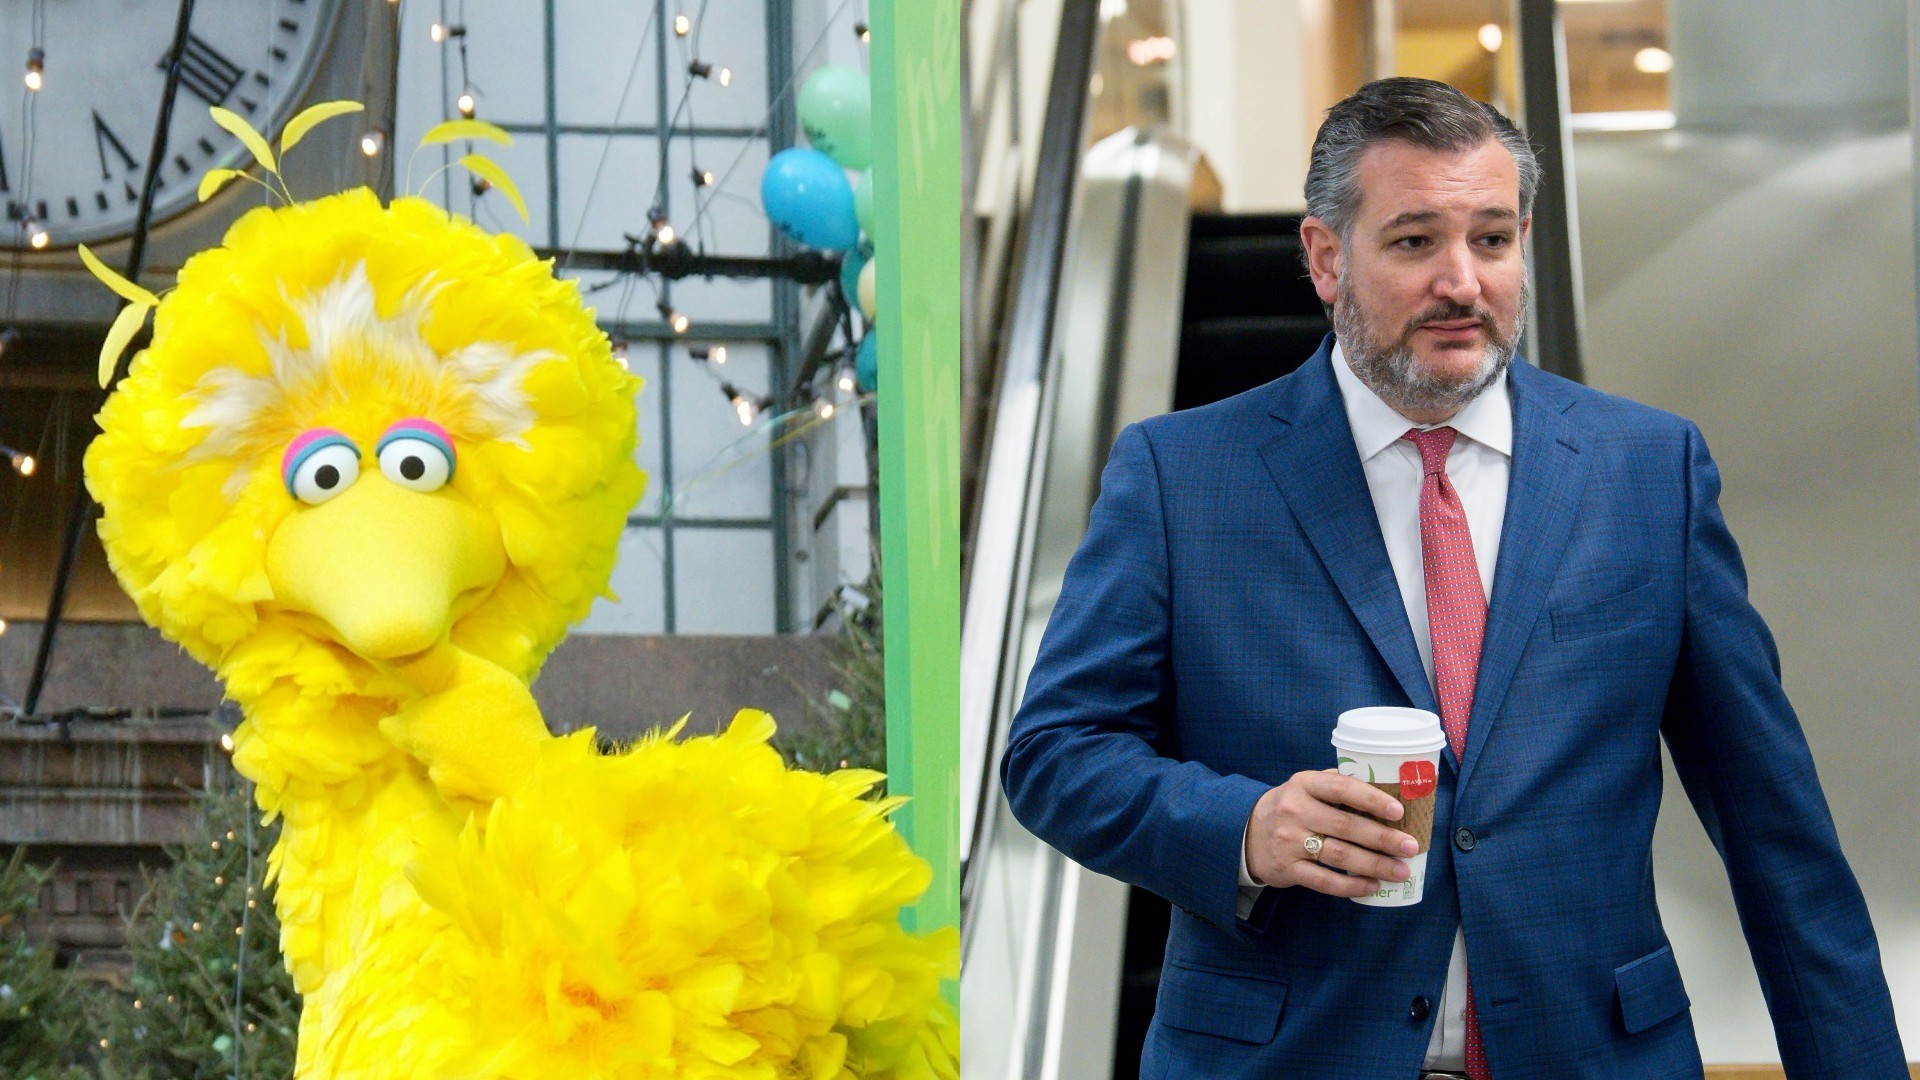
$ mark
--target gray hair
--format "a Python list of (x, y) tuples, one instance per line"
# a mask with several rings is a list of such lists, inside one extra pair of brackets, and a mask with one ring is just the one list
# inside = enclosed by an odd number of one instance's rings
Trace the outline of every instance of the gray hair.
[(1314, 140), (1305, 188), (1308, 215), (1321, 219), (1344, 240), (1348, 237), (1361, 198), (1356, 173), (1363, 152), (1374, 143), (1392, 140), (1435, 151), (1458, 152), (1471, 150), (1494, 138), (1512, 154), (1518, 171), (1521, 218), (1530, 216), (1541, 175), (1540, 163), (1524, 134), (1504, 114), (1444, 83), (1420, 78), (1397, 77), (1372, 81), (1330, 109)]

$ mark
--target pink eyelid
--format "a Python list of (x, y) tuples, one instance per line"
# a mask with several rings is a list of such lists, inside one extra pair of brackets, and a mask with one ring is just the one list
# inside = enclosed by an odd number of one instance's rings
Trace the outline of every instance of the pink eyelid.
[(351, 444), (351, 440), (337, 430), (329, 428), (315, 428), (307, 431), (298, 436), (289, 443), (282, 457), (282, 469), (283, 475), (288, 473), (307, 448), (318, 442), (329, 440)]

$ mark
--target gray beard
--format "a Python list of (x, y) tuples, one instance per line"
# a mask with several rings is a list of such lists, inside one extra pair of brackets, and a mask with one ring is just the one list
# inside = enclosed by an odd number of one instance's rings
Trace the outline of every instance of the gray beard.
[[(1523, 280), (1518, 315), (1510, 332), (1503, 334), (1487, 309), (1433, 308), (1415, 317), (1392, 346), (1382, 345), (1353, 298), (1347, 277), (1342, 275), (1331, 314), (1337, 340), (1356, 377), (1386, 403), (1403, 415), (1410, 412), (1453, 412), (1464, 406), (1504, 375), (1516, 353), (1530, 296), (1530, 284)], [(1489, 338), (1477, 371), (1462, 379), (1422, 369), (1409, 344), (1414, 327), (1429, 321), (1448, 321), (1470, 317), (1481, 317)]]

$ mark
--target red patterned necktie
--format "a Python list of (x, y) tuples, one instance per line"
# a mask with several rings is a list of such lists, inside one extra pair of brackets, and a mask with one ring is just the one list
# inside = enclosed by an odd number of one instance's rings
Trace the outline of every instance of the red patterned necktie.
[[(1424, 474), (1419, 503), (1423, 562), (1434, 672), (1443, 726), (1456, 760), (1463, 760), (1468, 721), (1472, 706), (1486, 618), (1486, 600), (1464, 509), (1457, 492), (1446, 475), (1447, 458), (1457, 432), (1448, 426), (1426, 431), (1412, 430), (1405, 435), (1420, 451)], [(1469, 974), (1464, 1022), (1466, 1029), (1465, 1065), (1471, 1080), (1490, 1080)]]

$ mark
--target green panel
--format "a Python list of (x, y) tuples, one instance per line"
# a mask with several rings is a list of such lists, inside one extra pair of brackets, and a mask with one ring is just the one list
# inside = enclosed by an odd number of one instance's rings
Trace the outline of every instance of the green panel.
[(958, 657), (960, 602), (958, 463), (961, 317), (961, 187), (960, 0), (876, 0), (871, 10), (877, 300), (881, 539), (884, 598), (889, 789), (912, 799), (897, 819), (910, 844), (935, 867), (934, 883), (922, 903), (905, 917), (911, 930), (958, 924)]

